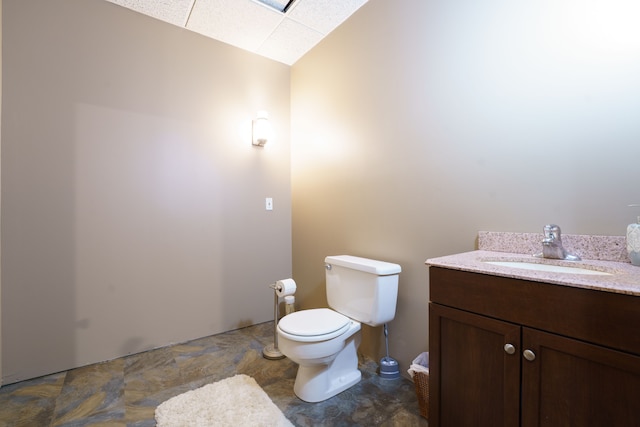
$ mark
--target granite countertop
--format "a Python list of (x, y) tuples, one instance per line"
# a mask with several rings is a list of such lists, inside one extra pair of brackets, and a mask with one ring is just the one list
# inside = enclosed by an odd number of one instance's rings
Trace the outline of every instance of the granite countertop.
[[(479, 250), (430, 259), (426, 260), (427, 265), (485, 274), (596, 290), (640, 296), (640, 268), (624, 261), (624, 257), (620, 254), (621, 240), (625, 237), (615, 236), (582, 236), (575, 235), (568, 239), (564, 245), (567, 250), (582, 257), (582, 261), (569, 261), (546, 259), (534, 257), (535, 249), (542, 238), (536, 234), (480, 232), (478, 242)], [(610, 273), (610, 275), (589, 275), (539, 271), (488, 264), (487, 261), (512, 261), (574, 267)]]

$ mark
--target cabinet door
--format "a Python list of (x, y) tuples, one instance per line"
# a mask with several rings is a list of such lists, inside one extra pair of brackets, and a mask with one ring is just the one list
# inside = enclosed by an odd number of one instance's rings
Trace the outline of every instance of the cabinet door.
[(430, 426), (455, 427), (476, 426), (509, 427), (518, 426), (520, 410), (520, 326), (509, 323), (431, 303), (430, 307), (429, 348), (430, 353), (429, 406), (429, 422)]
[(523, 382), (523, 427), (544, 426), (640, 426), (640, 357), (533, 329), (523, 328), (523, 349), (531, 351), (522, 363)]

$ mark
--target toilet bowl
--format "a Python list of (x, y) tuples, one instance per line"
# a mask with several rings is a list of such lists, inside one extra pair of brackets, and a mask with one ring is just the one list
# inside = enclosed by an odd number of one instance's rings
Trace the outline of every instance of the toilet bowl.
[(344, 255), (325, 258), (327, 274), (327, 292), (330, 308), (320, 308), (298, 311), (284, 316), (277, 324), (278, 345), (281, 352), (291, 360), (299, 365), (294, 387), (295, 394), (301, 399), (307, 402), (319, 402), (330, 398), (361, 381), (361, 373), (358, 368), (358, 357), (357, 350), (361, 340), (360, 332), (362, 323), (374, 326), (390, 321), (395, 315), (395, 311), (399, 265), (357, 257)]
[(357, 349), (360, 343), (360, 323), (327, 308), (320, 308), (301, 311), (289, 314), (278, 323), (278, 342), (280, 351), (299, 366), (294, 389), (295, 394), (301, 399), (307, 402), (317, 402), (325, 400), (345, 390), (360, 381), (361, 373), (358, 369)]

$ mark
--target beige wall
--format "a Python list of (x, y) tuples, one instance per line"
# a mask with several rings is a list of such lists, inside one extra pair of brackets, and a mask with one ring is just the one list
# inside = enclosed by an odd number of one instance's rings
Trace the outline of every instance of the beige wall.
[[(83, 365), (273, 319), (273, 296), (268, 284), (291, 275), (290, 138), (290, 68), (141, 15), (102, 0), (5, 0), (3, 5), (4, 83), (2, 125), (2, 375), (5, 383)], [(278, 141), (262, 149), (253, 148), (249, 141), (251, 119), (261, 109), (268, 110)], [(274, 198), (274, 211), (264, 210), (265, 196)]]
[[(427, 258), (475, 249), (477, 230), (541, 232), (544, 223), (557, 222), (566, 233), (622, 235), (636, 214), (625, 205), (639, 201), (640, 120), (640, 49), (637, 10), (629, 10), (631, 2), (529, 2), (506, 0), (473, 1), (371, 0), (346, 23), (292, 67), (293, 273), (299, 285), (299, 298), (305, 307), (325, 305), (323, 256), (346, 253), (399, 263), (402, 267), (397, 315), (390, 325), (391, 354), (399, 360), (404, 374), (414, 356), (428, 349), (428, 270), (423, 263)], [(363, 348), (371, 357), (382, 357), (381, 330), (366, 330)]]

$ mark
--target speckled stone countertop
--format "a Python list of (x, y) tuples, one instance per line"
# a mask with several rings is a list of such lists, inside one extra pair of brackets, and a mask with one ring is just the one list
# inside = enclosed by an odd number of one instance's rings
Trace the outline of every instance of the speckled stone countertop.
[[(466, 271), (589, 289), (640, 296), (640, 267), (634, 266), (629, 262), (626, 252), (626, 245), (624, 236), (596, 236), (562, 235), (562, 241), (566, 250), (581, 257), (582, 261), (575, 262), (537, 258), (534, 254), (541, 252), (542, 235), (533, 233), (512, 233), (480, 232), (478, 238), (479, 250), (430, 259), (426, 260), (427, 265)], [(574, 267), (610, 273), (610, 275), (589, 275), (540, 271), (487, 264), (491, 261), (511, 261)]]

